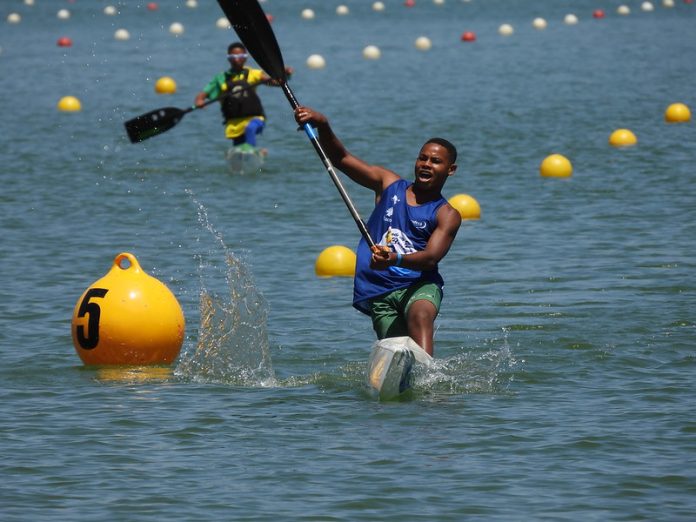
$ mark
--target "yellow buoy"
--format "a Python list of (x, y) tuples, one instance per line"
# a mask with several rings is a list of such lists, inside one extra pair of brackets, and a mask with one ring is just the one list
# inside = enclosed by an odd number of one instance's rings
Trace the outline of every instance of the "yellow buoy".
[(316, 275), (322, 277), (345, 276), (353, 276), (355, 273), (356, 255), (352, 250), (347, 247), (339, 245), (335, 245), (327, 248), (321, 252), (316, 261), (315, 266), (315, 271)]
[(637, 143), (637, 139), (634, 133), (627, 129), (617, 129), (610, 135), (609, 140), (610, 145), (617, 147), (626, 147), (634, 145)]
[(463, 219), (479, 219), (481, 215), (481, 209), (479, 204), (475, 198), (467, 194), (457, 194), (449, 199), (449, 204), (458, 211)]
[(664, 117), (666, 122), (671, 123), (680, 123), (689, 122), (691, 118), (690, 110), (688, 106), (682, 103), (673, 103), (666, 109)]
[(571, 177), (573, 169), (571, 162), (564, 156), (560, 154), (553, 154), (546, 157), (542, 162), (540, 166), (540, 174), (544, 177)]
[(177, 87), (176, 83), (171, 77), (165, 76), (160, 78), (156, 81), (155, 88), (156, 93), (161, 94), (175, 94)]
[(176, 298), (164, 284), (144, 272), (133, 254), (121, 253), (115, 259), (110, 271), (86, 290), (76, 304), (72, 320), (72, 336), (74, 347), (85, 365), (154, 365), (171, 364), (179, 354), (184, 338), (185, 322), (182, 310)]
[(65, 96), (59, 100), (57, 106), (58, 110), (66, 112), (75, 112), (81, 110), (81, 104), (78, 98), (71, 96)]

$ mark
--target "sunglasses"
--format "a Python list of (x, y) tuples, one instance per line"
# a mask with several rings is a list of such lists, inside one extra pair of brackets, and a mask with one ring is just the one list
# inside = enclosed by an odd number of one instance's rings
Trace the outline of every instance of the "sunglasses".
[(246, 53), (239, 53), (235, 54), (228, 54), (227, 57), (229, 59), (244, 59), (248, 58), (249, 55)]

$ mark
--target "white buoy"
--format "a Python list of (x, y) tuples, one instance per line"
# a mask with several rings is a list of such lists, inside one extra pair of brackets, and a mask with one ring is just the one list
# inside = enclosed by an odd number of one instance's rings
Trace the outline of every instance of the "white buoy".
[(372, 4), (372, 8), (374, 11), (381, 12), (385, 10), (385, 5), (384, 3), (380, 1), (377, 1)]
[(513, 34), (514, 32), (512, 25), (508, 24), (502, 24), (501, 26), (500, 24), (498, 31), (500, 35), (505, 36), (509, 36)]
[(60, 19), (65, 20), (70, 18), (70, 11), (66, 9), (60, 9), (57, 13), (57, 17)]
[(186, 6), (189, 8), (196, 8), (198, 7), (198, 3), (197, 0), (187, 0), (186, 2)]
[(626, 5), (620, 5), (617, 9), (617, 14), (622, 15), (629, 15), (630, 13), (630, 8)]
[(564, 19), (564, 23), (567, 25), (575, 25), (578, 23), (578, 19), (576, 15), (574, 14), (567, 14)]
[(128, 31), (125, 29), (117, 29), (114, 34), (114, 38), (117, 40), (123, 41), (128, 40), (130, 39), (130, 35)]
[(546, 19), (538, 17), (533, 20), (532, 24), (534, 28), (538, 30), (542, 30), (546, 29), (547, 25)]
[(35, 4), (34, 0), (24, 0), (24, 4), (28, 6), (33, 6)]
[(109, 5), (105, 7), (103, 11), (105, 15), (112, 16), (113, 16), (117, 14), (117, 10), (116, 7)]
[(227, 18), (225, 17), (220, 17), (216, 22), (216, 27), (220, 29), (227, 29), (231, 28), (231, 26)]
[(336, 9), (336, 13), (339, 15), (345, 15), (349, 14), (349, 8), (345, 5), (338, 5)]
[(663, 0), (662, 3), (663, 7), (668, 8), (673, 8), (675, 4), (674, 5), (674, 0)]
[(312, 69), (319, 69), (324, 68), (326, 64), (325, 59), (321, 55), (317, 54), (313, 54), (308, 57), (306, 61), (307, 66)]
[(440, 5), (440, 6), (445, 4), (445, 0), (433, 0), (433, 3), (436, 5)]
[(414, 43), (415, 47), (420, 50), (425, 51), (431, 49), (432, 45), (430, 39), (424, 36), (421, 36), (416, 39)]
[(369, 45), (364, 48), (362, 53), (364, 58), (372, 60), (376, 60), (380, 58), (381, 54), (380, 50), (377, 46), (373, 45)]
[(20, 14), (16, 13), (10, 13), (7, 17), (7, 22), (11, 24), (18, 24), (21, 22), (21, 18)]
[(303, 19), (307, 20), (311, 20), (315, 18), (315, 14), (313, 10), (308, 8), (303, 10), (302, 9), (301, 15)]
[(169, 30), (170, 33), (176, 36), (178, 36), (184, 33), (184, 27), (181, 23), (177, 22), (175, 22), (170, 25)]
[(654, 11), (654, 7), (652, 3), (648, 1), (646, 1), (641, 4), (641, 9), (646, 12), (650, 12)]

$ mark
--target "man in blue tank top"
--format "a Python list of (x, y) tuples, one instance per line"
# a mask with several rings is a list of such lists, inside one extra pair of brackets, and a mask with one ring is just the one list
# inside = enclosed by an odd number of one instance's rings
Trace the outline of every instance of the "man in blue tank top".
[(434, 321), (438, 313), (442, 296), (443, 281), (438, 271), (438, 263), (449, 251), (461, 223), (461, 215), (440, 195), (447, 178), (456, 172), (456, 148), (448, 141), (441, 138), (431, 138), (422, 146), (415, 163), (415, 180), (409, 183), (391, 170), (367, 163), (350, 153), (332, 131), (326, 116), (308, 107), (298, 107), (295, 112), (296, 121), (301, 125), (308, 123), (317, 128), (320, 143), (333, 165), (359, 184), (374, 191), (376, 199), (376, 205), (367, 223), (369, 234), (378, 246), (372, 252), (363, 238), (358, 245), (353, 307), (371, 316), (376, 335), (380, 338), (408, 335), (428, 353), (433, 354)]

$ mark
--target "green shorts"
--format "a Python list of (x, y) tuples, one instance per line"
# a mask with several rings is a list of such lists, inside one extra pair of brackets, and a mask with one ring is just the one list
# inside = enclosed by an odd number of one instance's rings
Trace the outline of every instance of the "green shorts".
[(442, 291), (437, 284), (430, 282), (420, 282), (405, 288), (395, 290), (370, 300), (370, 308), (373, 327), (379, 339), (408, 335), (408, 330), (406, 319), (408, 311), (413, 302), (420, 300), (426, 300), (434, 304), (437, 314), (439, 310), (442, 298)]

